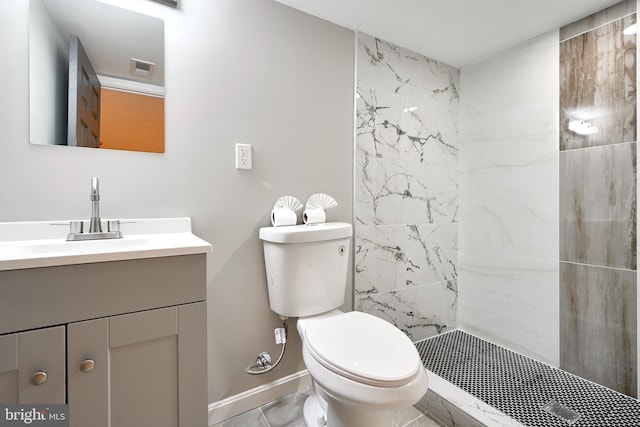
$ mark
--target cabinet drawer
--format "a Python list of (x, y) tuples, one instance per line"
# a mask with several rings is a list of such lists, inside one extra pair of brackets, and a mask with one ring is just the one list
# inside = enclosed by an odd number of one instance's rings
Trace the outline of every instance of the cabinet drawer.
[(206, 299), (206, 254), (191, 255), (51, 267), (21, 270), (0, 271), (0, 334), (133, 312), (202, 301)]

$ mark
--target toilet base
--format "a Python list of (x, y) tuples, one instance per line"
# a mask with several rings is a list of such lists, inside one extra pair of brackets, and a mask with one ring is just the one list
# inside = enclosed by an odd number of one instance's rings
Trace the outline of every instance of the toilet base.
[(304, 405), (303, 410), (304, 419), (306, 427), (322, 427), (327, 425), (326, 420), (326, 411), (322, 408), (318, 394), (314, 391), (305, 401)]
[(303, 411), (306, 427), (391, 427), (393, 410), (376, 410), (372, 408), (359, 408), (343, 404), (336, 400), (329, 397), (326, 402), (319, 393), (316, 389), (305, 401)]

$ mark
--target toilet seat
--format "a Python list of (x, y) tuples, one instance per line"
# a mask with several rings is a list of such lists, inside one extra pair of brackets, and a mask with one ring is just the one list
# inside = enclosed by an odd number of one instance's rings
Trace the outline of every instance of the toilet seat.
[(320, 319), (309, 324), (304, 333), (304, 341), (311, 355), (326, 368), (342, 376), (361, 383), (381, 387), (397, 387), (405, 384), (417, 376), (423, 367), (415, 346), (407, 336), (389, 322), (368, 314), (354, 311)]

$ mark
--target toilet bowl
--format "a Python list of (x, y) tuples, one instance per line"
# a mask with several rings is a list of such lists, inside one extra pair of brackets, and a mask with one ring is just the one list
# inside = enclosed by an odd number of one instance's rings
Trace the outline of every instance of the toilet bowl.
[(413, 343), (397, 328), (384, 320), (362, 312), (341, 312), (336, 310), (329, 313), (298, 320), (298, 330), (303, 342), (303, 360), (314, 381), (314, 392), (305, 403), (304, 414), (307, 426), (352, 427), (366, 427), (391, 426), (393, 410), (408, 406), (418, 401), (427, 391), (427, 375)]

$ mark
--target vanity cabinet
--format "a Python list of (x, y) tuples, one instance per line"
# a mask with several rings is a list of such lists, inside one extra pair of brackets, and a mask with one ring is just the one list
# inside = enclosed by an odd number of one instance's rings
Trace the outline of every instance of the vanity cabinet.
[(0, 403), (34, 403), (65, 404), (65, 330), (64, 326), (60, 326), (0, 336)]
[[(206, 293), (206, 262), (204, 254), (17, 270), (0, 271), (0, 400), (4, 403), (68, 403), (70, 427), (146, 426), (192, 427), (207, 426)], [(46, 373), (46, 381), (39, 384), (32, 378), (37, 373)]]
[(206, 376), (206, 370), (202, 370), (203, 335), (206, 318), (205, 303), (197, 303), (69, 324), (67, 328), (68, 348), (67, 376), (71, 426), (85, 427), (92, 426), (144, 426), (165, 427), (206, 425), (202, 420), (203, 401), (195, 396), (191, 388)]

